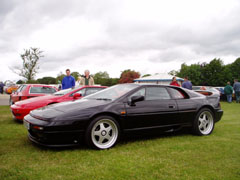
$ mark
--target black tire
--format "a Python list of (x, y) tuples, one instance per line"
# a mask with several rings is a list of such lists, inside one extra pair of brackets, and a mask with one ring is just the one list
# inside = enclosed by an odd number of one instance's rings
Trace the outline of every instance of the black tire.
[(114, 146), (117, 142), (120, 136), (120, 130), (118, 122), (112, 117), (110, 116), (100, 116), (96, 118), (89, 124), (89, 125), (86, 131), (85, 138), (87, 145), (95, 149), (108, 149)]
[(198, 113), (193, 123), (193, 127), (192, 129), (194, 134), (201, 136), (208, 135), (210, 135), (212, 132), (214, 128), (215, 122), (215, 118), (213, 113), (210, 109), (206, 108), (202, 108)]

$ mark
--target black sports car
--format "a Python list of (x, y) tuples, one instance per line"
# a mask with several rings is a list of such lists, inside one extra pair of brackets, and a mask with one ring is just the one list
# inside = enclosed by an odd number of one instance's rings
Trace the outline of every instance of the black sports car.
[(38, 144), (48, 146), (63, 146), (79, 144), (84, 138), (89, 146), (99, 149), (105, 149), (110, 148), (116, 144), (121, 134), (129, 132), (147, 132), (144, 130), (172, 131), (187, 126), (191, 128), (196, 135), (207, 135), (211, 134), (214, 128), (214, 124), (221, 119), (223, 112), (220, 106), (219, 97), (206, 96), (183, 88), (171, 86), (144, 84), (119, 84), (111, 87), (79, 100), (51, 105), (33, 111), (24, 118), (24, 123), (28, 130), (30, 140)]

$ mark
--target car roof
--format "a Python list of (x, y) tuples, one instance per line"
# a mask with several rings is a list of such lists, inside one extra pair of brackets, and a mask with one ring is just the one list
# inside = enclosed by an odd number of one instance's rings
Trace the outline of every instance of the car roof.
[(165, 84), (161, 84), (149, 83), (128, 83), (131, 84), (135, 84), (141, 86), (154, 86), (167, 87), (172, 87), (181, 88), (183, 87), (174, 86)]

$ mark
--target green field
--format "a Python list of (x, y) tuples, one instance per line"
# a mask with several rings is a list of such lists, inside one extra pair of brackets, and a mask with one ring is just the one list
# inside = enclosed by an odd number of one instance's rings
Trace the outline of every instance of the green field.
[(240, 104), (230, 104), (223, 102), (221, 104), (224, 111), (224, 115), (221, 121), (216, 124), (213, 134), (203, 137), (194, 136), (186, 132), (174, 134), (143, 137), (131, 138), (125, 138), (121, 141), (112, 149), (99, 151), (89, 149), (84, 144), (76, 148), (53, 149), (45, 148), (41, 148), (32, 144), (27, 138), (27, 131), (22, 124), (12, 120), (12, 117), (8, 106), (0, 106), (0, 179), (17, 179), (21, 180), (28, 179), (88, 179), (86, 180), (95, 179), (135, 179), (160, 179), (205, 180), (229, 180), (233, 179), (240, 180)]

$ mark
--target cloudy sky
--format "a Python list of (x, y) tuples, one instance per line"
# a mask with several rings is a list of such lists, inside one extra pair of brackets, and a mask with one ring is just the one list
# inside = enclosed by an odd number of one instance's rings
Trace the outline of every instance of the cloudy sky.
[(240, 47), (240, 22), (239, 18), (240, 6), (240, 0), (119, 0), (26, 0), (22, 1), (16, 0), (0, 0), (0, 81), (9, 79), (14, 80), (22, 79), (8, 68), (15, 66), (21, 67), (22, 63), (20, 55), (26, 49), (33, 47), (37, 47), (44, 51), (44, 56), (40, 61), (40, 69), (36, 78), (47, 76), (51, 76), (56, 77), (60, 72), (64, 72), (67, 67), (82, 74), (85, 69), (89, 69), (92, 74), (101, 71), (107, 71), (111, 77), (119, 77), (121, 72), (126, 69), (132, 69), (144, 74), (166, 73), (172, 70), (179, 70), (182, 63), (191, 64), (200, 62), (208, 62), (214, 58), (221, 58), (225, 64), (231, 63), (239, 57)]

